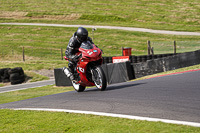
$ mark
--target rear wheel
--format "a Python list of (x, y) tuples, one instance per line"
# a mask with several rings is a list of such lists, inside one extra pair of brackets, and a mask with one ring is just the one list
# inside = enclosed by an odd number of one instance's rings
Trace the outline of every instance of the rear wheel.
[(101, 67), (99, 66), (94, 69), (92, 69), (93, 80), (95, 84), (96, 87), (102, 91), (106, 89), (107, 85), (106, 77)]
[(81, 84), (77, 84), (72, 81), (72, 84), (74, 88), (77, 92), (83, 92), (84, 91), (86, 87), (84, 86), (79, 85)]

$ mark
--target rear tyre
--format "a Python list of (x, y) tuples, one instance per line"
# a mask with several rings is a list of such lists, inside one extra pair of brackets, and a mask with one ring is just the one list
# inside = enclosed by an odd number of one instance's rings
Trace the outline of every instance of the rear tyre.
[(104, 91), (105, 90), (107, 86), (107, 82), (106, 77), (101, 67), (99, 66), (94, 69), (93, 70), (93, 74), (92, 72), (93, 76), (93, 80), (95, 84), (95, 85), (99, 90)]
[(79, 84), (77, 84), (72, 81), (72, 84), (74, 88), (77, 92), (83, 92), (84, 91), (86, 87)]

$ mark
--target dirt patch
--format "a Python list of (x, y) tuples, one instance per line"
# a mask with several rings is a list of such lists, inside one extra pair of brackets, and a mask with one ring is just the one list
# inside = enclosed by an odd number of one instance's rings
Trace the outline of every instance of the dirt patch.
[(40, 75), (42, 75), (50, 78), (51, 79), (55, 78), (54, 77), (54, 70), (49, 70), (43, 69), (41, 70), (31, 70), (34, 72)]
[(31, 16), (27, 16), (28, 14), (28, 12), (19, 12), (13, 11), (15, 12), (11, 11), (0, 11), (0, 18), (10, 18), (25, 19), (30, 19), (43, 20), (41, 19), (50, 20), (76, 20), (80, 18), (81, 16), (81, 14), (77, 14), (73, 13), (68, 15), (41, 15)]
[(79, 19), (81, 15), (79, 14), (72, 14), (68, 15), (48, 15), (38, 16), (40, 17), (36, 16), (31, 17), (34, 19), (39, 18), (37, 19), (41, 19), (56, 20), (75, 20)]
[(9, 11), (0, 11), (0, 17), (7, 18), (19, 18), (24, 17), (29, 13), (27, 12), (19, 12), (13, 11), (15, 12)]

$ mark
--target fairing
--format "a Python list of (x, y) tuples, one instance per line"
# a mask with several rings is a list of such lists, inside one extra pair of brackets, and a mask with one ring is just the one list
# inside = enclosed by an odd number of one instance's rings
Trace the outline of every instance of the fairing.
[(81, 47), (79, 49), (80, 53), (82, 53), (82, 60), (89, 62), (98, 60), (102, 58), (102, 51), (93, 44), (91, 44), (88, 40), (88, 43), (82, 43)]
[(80, 48), (79, 47), (79, 52), (78, 54), (82, 53), (82, 57), (81, 58), (77, 64), (77, 68), (76, 66), (77, 71), (79, 74), (81, 80), (78, 83), (82, 85), (83, 86), (92, 86), (96, 85), (92, 82), (88, 81), (87, 77), (86, 76), (87, 69), (87, 65), (89, 62), (93, 62), (97, 61), (100, 64), (102, 64), (102, 51), (97, 47), (93, 44), (92, 44), (88, 41), (83, 43), (82, 44)]

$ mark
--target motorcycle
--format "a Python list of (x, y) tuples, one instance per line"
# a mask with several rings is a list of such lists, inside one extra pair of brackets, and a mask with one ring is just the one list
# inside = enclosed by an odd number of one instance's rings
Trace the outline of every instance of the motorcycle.
[[(107, 85), (107, 82), (106, 77), (102, 68), (101, 67), (102, 61), (103, 63), (102, 54), (102, 50), (100, 49), (89, 41), (86, 41), (82, 43), (79, 49), (79, 52), (76, 54), (79, 58), (77, 65), (75, 68), (76, 73), (74, 74), (75, 80), (76, 81), (71, 81), (74, 88), (77, 92), (82, 92), (85, 90), (86, 86), (95, 86), (100, 90), (102, 91), (106, 89)], [(70, 76), (69, 74), (69, 70), (66, 68), (64, 71), (68, 78)], [(65, 55), (65, 60), (68, 60), (66, 56)]]

